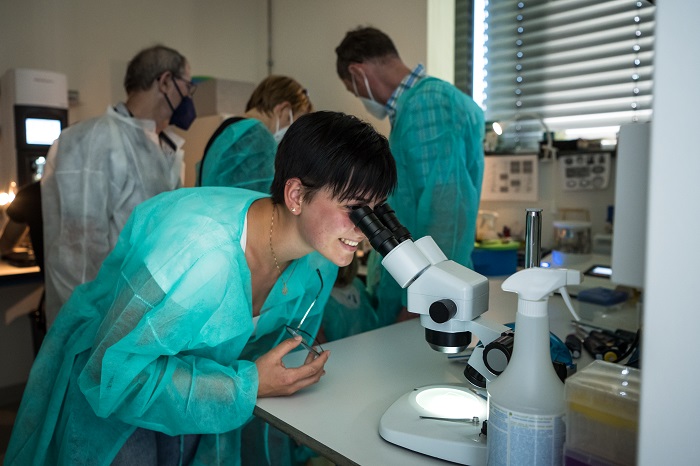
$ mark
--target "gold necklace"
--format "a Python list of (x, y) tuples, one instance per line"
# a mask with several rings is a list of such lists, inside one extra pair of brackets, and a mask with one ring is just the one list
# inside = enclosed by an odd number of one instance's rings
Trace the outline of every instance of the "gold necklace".
[[(282, 272), (272, 245), (272, 238), (274, 222), (274, 215), (276, 207), (273, 203), (273, 206), (270, 225), (269, 240), (269, 247), (275, 263), (275, 265), (279, 273), (280, 277), (282, 277)], [(282, 294), (286, 295), (288, 291), (287, 284), (287, 280), (282, 280), (283, 283)], [(294, 268), (289, 276), (290, 279), (296, 268), (297, 262), (295, 262)]]

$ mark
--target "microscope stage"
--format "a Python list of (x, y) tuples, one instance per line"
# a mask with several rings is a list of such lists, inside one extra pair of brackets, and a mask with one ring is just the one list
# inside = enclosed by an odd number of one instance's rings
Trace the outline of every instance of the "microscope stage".
[[(379, 432), (382, 438), (401, 447), (427, 455), (464, 465), (481, 466), (486, 465), (486, 437), (480, 435), (482, 422), (487, 417), (486, 401), (464, 386), (443, 384), (424, 387), (405, 394), (391, 405), (380, 420)], [(439, 405), (446, 400), (450, 407)], [(427, 419), (423, 417), (435, 417), (448, 419)], [(473, 417), (479, 417), (478, 421), (472, 422)]]

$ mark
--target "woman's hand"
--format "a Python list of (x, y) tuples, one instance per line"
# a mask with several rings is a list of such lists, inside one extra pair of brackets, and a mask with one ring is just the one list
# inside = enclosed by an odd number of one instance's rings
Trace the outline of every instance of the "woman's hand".
[(295, 337), (284, 341), (274, 348), (260, 357), (255, 363), (258, 371), (258, 398), (290, 395), (303, 388), (317, 383), (325, 373), (324, 366), (331, 352), (323, 351), (319, 357), (310, 351), (303, 365), (297, 368), (286, 368), (281, 359), (301, 343), (301, 337)]

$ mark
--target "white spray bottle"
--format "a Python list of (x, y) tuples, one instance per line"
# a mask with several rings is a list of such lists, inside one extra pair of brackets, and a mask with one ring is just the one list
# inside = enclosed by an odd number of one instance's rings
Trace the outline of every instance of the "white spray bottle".
[(533, 465), (561, 465), (563, 460), (565, 399), (564, 385), (557, 375), (550, 356), (550, 339), (547, 307), (550, 294), (558, 290), (576, 319), (578, 319), (565, 288), (566, 284), (580, 284), (581, 272), (574, 270), (532, 267), (519, 271), (505, 280), (502, 285), (503, 290), (517, 293), (519, 298), (516, 318), (513, 354), (505, 370), (494, 380), (487, 384), (489, 407), (487, 442), (489, 466), (524, 464)]

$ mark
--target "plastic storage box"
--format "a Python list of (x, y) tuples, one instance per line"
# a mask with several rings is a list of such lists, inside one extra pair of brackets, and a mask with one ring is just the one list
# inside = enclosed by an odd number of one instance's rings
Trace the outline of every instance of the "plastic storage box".
[(589, 453), (584, 453), (572, 448), (565, 446), (564, 451), (564, 460), (563, 462), (564, 466), (615, 466), (619, 464), (615, 462), (607, 461)]
[(623, 291), (615, 290), (603, 287), (596, 287), (582, 290), (577, 294), (577, 298), (580, 304), (579, 307), (580, 314), (583, 319), (593, 319), (595, 314), (598, 313), (606, 314), (621, 309), (622, 305), (628, 298), (628, 294)]
[(521, 244), (516, 241), (508, 241), (492, 240), (478, 243), (475, 247), (472, 253), (472, 260), (474, 268), (476, 272), (486, 276), (503, 276), (510, 275), (516, 272), (517, 268), (517, 252)]
[(604, 361), (597, 360), (565, 380), (566, 408), (566, 432), (565, 465), (591, 464), (600, 465), (636, 465), (636, 459), (639, 410), (640, 380), (640, 370)]

